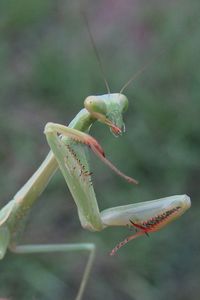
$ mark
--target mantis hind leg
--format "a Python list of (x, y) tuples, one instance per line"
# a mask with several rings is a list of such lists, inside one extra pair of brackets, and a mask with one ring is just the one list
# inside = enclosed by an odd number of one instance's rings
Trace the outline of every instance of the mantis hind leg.
[(89, 253), (88, 259), (84, 270), (82, 279), (76, 296), (75, 300), (81, 300), (90, 274), (94, 259), (95, 255), (95, 245), (92, 243), (79, 243), (75, 244), (58, 244), (36, 245), (22, 245), (14, 247), (13, 246), (10, 250), (15, 253), (20, 254), (26, 254), (47, 253), (54, 253), (74, 251), (88, 251)]

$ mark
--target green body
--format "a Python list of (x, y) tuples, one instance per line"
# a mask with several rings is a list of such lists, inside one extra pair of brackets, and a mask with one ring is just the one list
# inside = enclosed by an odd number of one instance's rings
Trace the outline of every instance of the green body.
[(24, 223), (24, 219), (45, 188), (58, 166), (64, 177), (76, 204), (81, 225), (85, 228), (94, 231), (99, 231), (109, 226), (126, 226), (131, 221), (142, 223), (153, 218), (160, 218), (160, 216), (167, 213), (175, 207), (179, 208), (177, 213), (168, 217), (166, 222), (158, 226), (156, 231), (185, 212), (190, 206), (190, 200), (188, 196), (184, 195), (174, 196), (152, 201), (110, 208), (100, 212), (93, 187), (89, 165), (87, 160), (86, 145), (105, 163), (115, 172), (131, 183), (136, 183), (135, 180), (127, 176), (120, 171), (107, 160), (101, 147), (95, 139), (88, 135), (91, 126), (96, 120), (108, 126), (113, 134), (118, 136), (122, 134), (125, 130), (122, 116), (128, 106), (128, 101), (126, 97), (120, 93), (97, 96), (88, 96), (84, 102), (85, 108), (80, 111), (67, 127), (59, 124), (49, 123), (45, 126), (45, 132), (51, 150), (44, 161), (39, 168), (28, 181), (17, 193), (11, 201), (4, 207), (0, 210), (0, 259), (3, 258), (8, 247), (12, 250), (19, 253), (33, 253), (48, 251), (52, 252), (56, 251), (70, 251), (70, 249), (83, 250), (88, 250), (90, 254), (77, 299), (81, 299), (84, 288), (87, 280), (94, 256), (94, 244), (81, 244), (66, 246), (68, 245), (53, 245), (39, 246), (41, 245), (19, 246), (15, 245), (17, 235), (19, 230)]

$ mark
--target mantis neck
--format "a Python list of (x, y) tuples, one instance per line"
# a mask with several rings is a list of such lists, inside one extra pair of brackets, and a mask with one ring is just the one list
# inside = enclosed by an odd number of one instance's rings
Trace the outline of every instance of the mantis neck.
[(69, 126), (71, 128), (73, 128), (83, 132), (89, 132), (91, 126), (95, 121), (96, 119), (92, 117), (90, 113), (89, 113), (85, 108), (81, 110), (70, 123)]

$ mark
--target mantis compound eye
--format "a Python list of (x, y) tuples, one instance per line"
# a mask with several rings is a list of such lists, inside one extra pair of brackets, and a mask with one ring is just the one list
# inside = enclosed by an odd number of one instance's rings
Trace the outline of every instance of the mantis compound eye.
[(107, 111), (105, 102), (103, 100), (96, 96), (90, 96), (85, 99), (84, 104), (85, 108), (95, 117), (96, 117), (95, 114), (99, 114), (105, 116)]
[(119, 94), (119, 103), (121, 107), (123, 113), (124, 112), (128, 109), (128, 99), (125, 95), (121, 94)]

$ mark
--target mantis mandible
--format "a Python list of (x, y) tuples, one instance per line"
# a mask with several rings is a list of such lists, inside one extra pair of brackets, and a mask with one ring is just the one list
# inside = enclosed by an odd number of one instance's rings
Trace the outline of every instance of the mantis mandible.
[(15, 246), (15, 240), (18, 229), (34, 203), (38, 200), (39, 195), (43, 192), (51, 177), (58, 167), (61, 171), (76, 203), (79, 217), (82, 227), (94, 231), (99, 231), (111, 226), (125, 226), (129, 224), (139, 229), (135, 234), (127, 238), (113, 249), (110, 254), (113, 255), (122, 246), (130, 240), (146, 233), (158, 230), (184, 213), (191, 206), (190, 199), (187, 195), (177, 195), (156, 200), (110, 208), (100, 212), (98, 206), (92, 183), (91, 175), (84, 148), (81, 144), (87, 145), (98, 157), (114, 171), (130, 183), (137, 184), (136, 180), (124, 174), (120, 171), (106, 158), (103, 150), (99, 143), (92, 137), (88, 133), (91, 126), (96, 120), (108, 126), (113, 134), (119, 136), (125, 129), (122, 116), (128, 106), (128, 101), (127, 97), (120, 93), (97, 96), (88, 96), (84, 102), (85, 107), (80, 111), (67, 127), (63, 125), (52, 123), (47, 123), (44, 132), (51, 150), (44, 161), (39, 168), (8, 204), (1, 209), (0, 214), (0, 258), (2, 259), (6, 252), (7, 248), (17, 253), (31, 253), (69, 251), (89, 251), (89, 258), (83, 275), (83, 279), (76, 299), (81, 299), (90, 271), (94, 257), (95, 245), (89, 244), (33, 245), (29, 245)]

